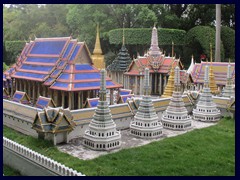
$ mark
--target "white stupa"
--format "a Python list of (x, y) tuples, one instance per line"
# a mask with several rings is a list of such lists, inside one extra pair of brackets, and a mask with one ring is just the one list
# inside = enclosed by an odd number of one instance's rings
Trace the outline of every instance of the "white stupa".
[(205, 68), (204, 87), (201, 94), (198, 102), (196, 105), (196, 109), (193, 109), (193, 119), (196, 120), (208, 122), (216, 121), (220, 120), (221, 114), (219, 109), (217, 109), (216, 105), (213, 101), (211, 91), (209, 87), (209, 68), (207, 65)]
[(145, 88), (145, 94), (142, 99), (141, 101), (137, 112), (130, 124), (130, 134), (134, 136), (143, 138), (148, 139), (153, 138), (157, 138), (163, 135), (162, 131), (163, 129), (161, 122), (160, 122), (152, 102), (152, 100), (149, 94), (149, 88), (150, 90), (149, 81), (149, 70), (147, 67), (145, 70), (145, 85), (144, 90)]
[(175, 87), (174, 91), (172, 95), (172, 98), (169, 104), (169, 105), (163, 114), (162, 119), (162, 123), (164, 128), (166, 128), (174, 130), (186, 130), (192, 127), (192, 119), (190, 115), (188, 115), (188, 112), (183, 101), (182, 96), (180, 80), (180, 70), (178, 66), (176, 66), (175, 69), (174, 85)]
[(121, 136), (120, 131), (116, 131), (116, 125), (112, 118), (112, 116), (109, 108), (108, 103), (106, 100), (106, 72), (103, 68), (101, 71), (101, 76), (100, 89), (99, 93), (100, 97), (97, 108), (94, 115), (92, 120), (89, 125), (89, 129), (85, 131), (85, 133), (83, 137), (83, 145), (91, 149), (96, 150), (110, 150), (121, 147)]
[(224, 88), (222, 96), (225, 97), (235, 97), (235, 93), (233, 85), (231, 75), (231, 71), (230, 73), (231, 69), (231, 66), (229, 61), (227, 75), (227, 80), (225, 88)]

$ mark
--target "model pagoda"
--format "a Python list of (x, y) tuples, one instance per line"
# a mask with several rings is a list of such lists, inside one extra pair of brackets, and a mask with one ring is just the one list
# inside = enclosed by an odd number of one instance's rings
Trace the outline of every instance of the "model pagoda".
[(230, 97), (235, 96), (234, 88), (233, 87), (232, 83), (231, 72), (230, 74), (231, 68), (230, 62), (229, 60), (227, 75), (227, 82), (225, 88), (224, 88), (222, 96), (225, 97)]
[(220, 116), (221, 116), (220, 112), (221, 111), (216, 108), (216, 104), (213, 101), (211, 91), (209, 85), (209, 68), (207, 65), (205, 68), (204, 87), (202, 93), (196, 106), (196, 109), (193, 109), (193, 116), (194, 120), (197, 120), (209, 122), (216, 121), (220, 120)]
[(100, 70), (100, 69), (104, 69), (105, 68), (105, 64), (104, 55), (102, 55), (102, 51), (100, 41), (99, 28), (99, 24), (97, 24), (97, 28), (96, 39), (95, 45), (92, 57), (92, 59), (94, 66)]
[(120, 132), (116, 130), (116, 125), (112, 118), (112, 116), (106, 100), (106, 72), (105, 70), (101, 70), (101, 82), (99, 94), (100, 95), (98, 105), (92, 120), (89, 125), (89, 129), (87, 130), (86, 131), (83, 137), (83, 144), (87, 147), (94, 150), (110, 150), (121, 147), (121, 136)]
[(132, 59), (131, 59), (127, 49), (125, 46), (125, 40), (124, 27), (123, 30), (123, 35), (122, 46), (120, 50), (119, 51), (118, 55), (114, 60), (111, 65), (109, 65), (107, 69), (111, 75), (112, 79), (117, 82), (121, 84), (124, 84), (124, 87), (127, 86), (125, 85), (126, 81), (124, 81), (124, 77), (123, 76), (124, 72), (126, 72), (129, 66), (132, 61)]
[(143, 97), (142, 101), (141, 101), (137, 112), (133, 120), (130, 125), (130, 133), (134, 136), (144, 138), (157, 138), (163, 135), (162, 130), (163, 128), (161, 122), (158, 121), (159, 119), (153, 106), (153, 104), (151, 98), (149, 94), (150, 87), (149, 82), (149, 70), (147, 67), (145, 70), (145, 85), (144, 90), (145, 88), (145, 94)]
[(178, 66), (176, 66), (175, 71), (175, 75), (174, 84), (175, 88), (173, 94), (172, 93), (172, 98), (165, 112), (163, 113), (162, 120), (163, 127), (166, 128), (174, 130), (185, 130), (191, 128), (192, 120), (190, 116), (189, 115), (182, 98), (181, 88), (180, 79), (180, 70)]

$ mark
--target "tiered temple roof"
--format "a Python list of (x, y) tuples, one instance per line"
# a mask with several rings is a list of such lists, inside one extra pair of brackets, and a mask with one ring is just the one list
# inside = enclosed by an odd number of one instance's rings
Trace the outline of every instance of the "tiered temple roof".
[[(219, 85), (225, 85), (227, 81), (227, 73), (228, 63), (226, 62), (212, 62), (212, 67), (216, 84)], [(194, 83), (199, 83), (203, 84), (204, 82), (204, 77), (205, 67), (207, 66), (207, 62), (202, 62), (200, 63), (195, 63), (195, 64), (191, 72), (190, 71)], [(231, 73), (230, 76), (233, 77), (235, 76), (235, 63), (230, 63), (231, 67), (230, 69)]]
[[(48, 86), (52, 89), (66, 91), (72, 91), (89, 90), (100, 89), (100, 74), (99, 70), (94, 67), (92, 62), (90, 53), (85, 43), (84, 42), (80, 42), (70, 37), (60, 37), (56, 38), (37, 38), (29, 43), (26, 44), (22, 52), (17, 61), (14, 71), (11, 76), (13, 78), (29, 80), (38, 81), (43, 83), (43, 85)], [(117, 88), (122, 86), (118, 84), (113, 82), (112, 82), (110, 78), (107, 78), (107, 88)], [(3, 80), (7, 78), (4, 76)]]
[(39, 96), (35, 106), (38, 108), (43, 109), (50, 106), (51, 107), (56, 107), (56, 105), (54, 101), (53, 102), (52, 98), (48, 98), (41, 96)]
[(12, 100), (16, 102), (18, 102), (24, 104), (31, 104), (29, 96), (24, 92), (18, 91), (16, 91), (13, 96)]

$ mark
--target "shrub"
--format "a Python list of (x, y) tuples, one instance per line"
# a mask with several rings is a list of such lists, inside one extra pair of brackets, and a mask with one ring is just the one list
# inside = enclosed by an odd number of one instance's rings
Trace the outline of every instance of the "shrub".
[[(215, 56), (214, 51), (215, 53), (215, 30), (212, 28), (208, 26), (196, 26), (188, 31), (186, 35), (186, 40), (185, 38), (186, 46), (188, 47), (192, 47), (192, 55), (196, 49), (196, 48), (193, 47), (201, 47), (201, 50), (197, 49), (199, 52), (207, 55), (208, 59), (210, 59), (210, 48), (209, 44), (212, 43), (213, 53), (213, 60), (215, 59), (214, 56)], [(224, 48), (222, 42), (221, 44), (221, 58), (223, 61), (224, 57)], [(200, 54), (195, 55), (198, 57), (200, 57)], [(201, 52), (199, 51), (203, 51)]]
[(5, 59), (5, 63), (8, 65), (10, 65), (16, 62), (16, 59), (19, 54), (20, 54), (24, 47), (25, 43), (24, 41), (5, 41), (5, 46), (7, 57), (7, 59)]
[[(125, 30), (125, 43), (128, 45), (150, 45), (151, 43), (151, 35), (152, 29), (148, 28), (128, 28), (126, 29)], [(171, 45), (172, 41), (177, 45), (183, 45), (185, 44), (184, 39), (186, 32), (187, 31), (175, 29), (159, 28), (158, 31), (158, 35), (159, 45)], [(123, 30), (121, 29), (116, 29), (109, 31), (109, 40), (110, 44), (122, 44), (122, 36)]]
[(228, 58), (235, 59), (235, 30), (232, 29), (228, 27), (222, 26), (221, 29), (221, 38), (223, 45), (223, 46), (225, 50), (225, 58)]

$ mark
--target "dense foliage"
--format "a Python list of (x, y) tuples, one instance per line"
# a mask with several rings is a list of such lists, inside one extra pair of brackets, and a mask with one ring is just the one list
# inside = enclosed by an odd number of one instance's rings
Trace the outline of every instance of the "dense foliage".
[[(129, 28), (124, 30), (125, 32), (125, 40), (126, 44), (131, 45), (145, 45), (149, 46), (151, 42), (151, 36), (152, 28)], [(184, 30), (172, 29), (162, 28), (158, 28), (158, 35), (159, 45), (171, 45), (173, 41), (175, 45), (185, 45), (184, 40), (186, 32)], [(109, 40), (110, 44), (122, 44), (122, 39), (123, 29), (115, 29), (110, 31), (109, 32)]]
[(225, 52), (225, 58), (231, 58), (231, 60), (235, 60), (235, 30), (232, 29), (228, 27), (222, 26), (221, 29), (221, 38)]
[[(206, 26), (215, 27), (215, 4), (66, 4), (45, 4), (41, 5), (37, 4), (12, 4), (8, 5), (3, 5), (3, 41), (22, 41), (30, 39), (34, 39), (34, 37), (49, 37), (70, 36), (86, 42), (92, 53), (94, 47), (96, 34), (96, 24), (100, 23), (100, 35), (103, 54), (110, 52), (117, 54), (121, 46), (121, 36), (114, 37), (109, 35), (111, 30), (118, 29), (120, 34), (122, 27), (135, 29), (141, 28), (150, 30), (155, 22), (158, 28), (167, 29), (161, 32), (164, 34), (159, 34), (161, 48), (169, 54), (171, 51), (171, 41), (175, 41), (177, 56), (181, 56), (183, 61), (188, 62), (192, 54), (199, 54), (202, 49), (195, 49), (198, 45), (183, 46), (184, 41), (181, 41), (184, 31), (180, 35), (176, 33), (176, 29), (181, 29), (187, 32), (195, 26)], [(139, 52), (141, 56), (149, 47), (149, 38), (151, 34), (138, 35), (130, 30), (126, 38), (131, 44), (126, 44), (131, 57), (135, 57)], [(235, 28), (235, 4), (221, 4), (221, 13), (222, 25), (226, 26), (234, 30)], [(223, 42), (226, 53), (226, 58), (234, 56), (232, 45), (228, 46), (229, 43)], [(232, 36), (227, 40), (232, 39), (233, 30), (230, 34), (225, 34), (221, 37)], [(207, 51), (204, 45), (203, 50)], [(109, 42), (109, 37), (111, 42)]]
[(25, 44), (25, 41), (5, 41), (4, 45), (5, 47), (5, 51), (6, 51), (5, 53), (7, 54), (7, 58), (3, 60), (5, 61), (4, 62), (8, 65), (14, 64), (15, 63), (17, 58), (23, 49)]
[[(212, 45), (213, 55), (213, 60), (214, 58), (215, 37), (215, 30), (212, 28), (208, 26), (196, 26), (188, 31), (186, 37), (186, 46), (191, 47), (190, 51), (186, 53), (193, 54), (197, 57), (198, 60), (201, 54), (205, 54), (207, 57), (209, 61), (210, 59), (210, 42)], [(224, 59), (224, 50), (222, 42), (221, 44), (221, 57), (223, 61)]]

